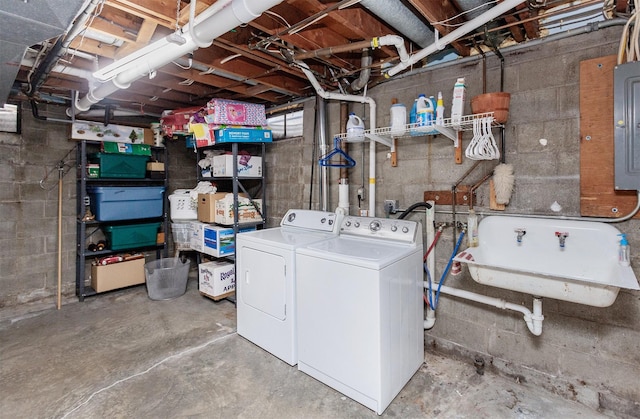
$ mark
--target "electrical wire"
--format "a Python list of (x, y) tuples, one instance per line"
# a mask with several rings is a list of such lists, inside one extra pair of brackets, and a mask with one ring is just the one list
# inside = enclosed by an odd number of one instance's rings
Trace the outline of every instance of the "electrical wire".
[(498, 0), (493, 0), (479, 5), (471, 9), (462, 12), (457, 15), (451, 17), (440, 21), (431, 23), (432, 26), (439, 25), (447, 27), (457, 27), (467, 23), (466, 21), (458, 24), (446, 24), (449, 22), (481, 8), (486, 7), (492, 4), (498, 3)]
[(640, 57), (640, 16), (634, 6), (634, 12), (628, 20), (623, 29), (618, 51), (617, 63), (620, 64), (627, 62), (637, 61)]

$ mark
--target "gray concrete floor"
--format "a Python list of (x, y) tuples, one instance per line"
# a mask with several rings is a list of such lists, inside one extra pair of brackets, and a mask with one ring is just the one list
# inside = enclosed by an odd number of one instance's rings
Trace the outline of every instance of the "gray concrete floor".
[[(81, 303), (65, 304), (61, 310), (49, 309), (35, 314), (13, 317), (3, 310), (0, 323), (0, 418), (376, 418), (375, 413), (274, 357), (235, 333), (235, 306), (227, 301), (215, 302), (199, 295), (196, 281), (191, 278), (186, 295), (167, 301), (151, 301), (143, 286), (92, 297)], [(532, 386), (487, 373), (479, 376), (472, 365), (427, 352), (424, 364), (381, 416), (391, 418), (589, 418), (612, 417)]]

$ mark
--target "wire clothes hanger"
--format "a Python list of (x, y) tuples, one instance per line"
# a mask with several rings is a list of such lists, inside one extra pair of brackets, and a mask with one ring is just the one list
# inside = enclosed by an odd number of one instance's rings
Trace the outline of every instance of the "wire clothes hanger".
[[(336, 137), (334, 139), (334, 149), (319, 159), (320, 166), (329, 167), (336, 167), (347, 168), (354, 167), (356, 164), (355, 160), (354, 160), (340, 148), (340, 138)], [(341, 157), (345, 161), (333, 162), (330, 160), (336, 156)]]

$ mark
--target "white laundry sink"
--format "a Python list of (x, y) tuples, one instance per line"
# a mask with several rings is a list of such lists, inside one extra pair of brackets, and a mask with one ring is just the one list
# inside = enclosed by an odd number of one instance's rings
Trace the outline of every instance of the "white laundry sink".
[(639, 290), (638, 281), (631, 267), (618, 264), (619, 230), (609, 224), (599, 222), (503, 216), (488, 216), (479, 223), (479, 246), (462, 251), (453, 259), (467, 264), (472, 278), (478, 283), (521, 292), (540, 297), (545, 297), (599, 307), (608, 307), (615, 301), (620, 288)]

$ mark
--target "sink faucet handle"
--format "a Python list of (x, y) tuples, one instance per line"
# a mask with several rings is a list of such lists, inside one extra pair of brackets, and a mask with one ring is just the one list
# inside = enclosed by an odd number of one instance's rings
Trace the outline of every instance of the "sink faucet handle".
[(567, 232), (557, 232), (556, 230), (555, 235), (558, 237), (565, 238), (569, 236), (569, 233)]
[(525, 234), (526, 234), (526, 230), (523, 228), (517, 228), (513, 231), (517, 233), (517, 242), (520, 243), (522, 242), (522, 239)]

